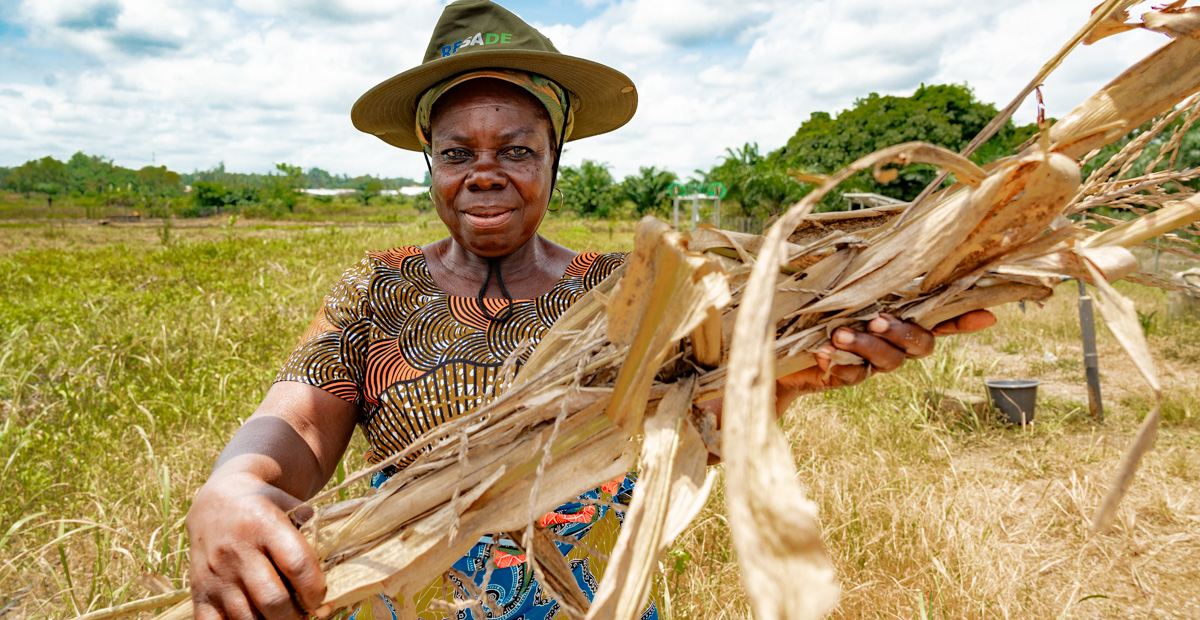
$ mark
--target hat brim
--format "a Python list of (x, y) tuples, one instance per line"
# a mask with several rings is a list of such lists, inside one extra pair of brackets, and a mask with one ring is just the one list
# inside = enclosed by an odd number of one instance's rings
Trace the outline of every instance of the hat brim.
[(637, 107), (637, 93), (632, 81), (621, 72), (593, 61), (553, 52), (525, 50), (511, 50), (482, 53), (463, 53), (426, 63), (385, 80), (362, 95), (353, 106), (350, 116), (355, 127), (401, 149), (416, 151), (423, 150), (415, 132), (415, 119), (418, 100), (428, 88), (446, 79), (467, 71), (491, 68), (521, 70), (546, 76), (570, 92), (575, 121), (569, 141), (605, 133), (621, 127), (631, 119)]

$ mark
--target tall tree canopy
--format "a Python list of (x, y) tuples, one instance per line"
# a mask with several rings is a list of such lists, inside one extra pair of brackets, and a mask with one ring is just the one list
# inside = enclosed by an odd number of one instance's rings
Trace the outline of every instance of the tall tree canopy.
[(627, 175), (620, 187), (620, 195), (633, 205), (635, 216), (640, 217), (652, 213), (665, 204), (669, 198), (669, 190), (672, 183), (676, 181), (677, 177), (674, 173), (658, 169), (653, 166), (648, 167), (640, 167), (638, 175)]
[(586, 217), (607, 217), (616, 205), (616, 190), (608, 164), (584, 159), (578, 167), (566, 166), (561, 169), (557, 185), (563, 193), (565, 206)]
[(771, 156), (761, 155), (758, 143), (746, 143), (743, 147), (736, 149), (727, 148), (721, 162), (707, 172), (696, 170), (697, 174), (705, 185), (716, 182), (721, 183), (727, 190), (726, 199), (741, 207), (741, 214), (748, 216), (767, 216), (779, 213), (787, 206), (800, 199), (810, 186), (802, 185), (789, 175), (787, 167), (779, 164)]
[(66, 164), (48, 156), (38, 160), (31, 160), (12, 170), (7, 176), (5, 183), (9, 189), (27, 194), (40, 193), (44, 195), (48, 205), (52, 205), (53, 197), (67, 191), (69, 181)]
[[(862, 156), (879, 149), (904, 142), (919, 140), (959, 151), (998, 113), (994, 105), (977, 101), (972, 90), (966, 85), (923, 85), (910, 97), (883, 96), (873, 93), (856, 101), (854, 106), (835, 117), (825, 112), (815, 112), (802, 125), (782, 149), (771, 154), (770, 158), (775, 166), (810, 173), (829, 174)], [(930, 166), (912, 166), (902, 172), (897, 180), (885, 185), (879, 184), (868, 174), (862, 174), (847, 186), (853, 190), (874, 192), (904, 200), (912, 200), (935, 176)], [(1017, 128), (1010, 121), (972, 157), (978, 163), (986, 163), (1009, 153), (1037, 130), (1033, 124)]]

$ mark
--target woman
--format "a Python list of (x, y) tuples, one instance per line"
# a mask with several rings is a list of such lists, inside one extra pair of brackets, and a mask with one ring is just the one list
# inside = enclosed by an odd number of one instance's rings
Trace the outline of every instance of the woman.
[[(336, 284), (258, 409), (229, 443), (187, 515), (191, 546), (191, 584), (197, 618), (295, 618), (318, 607), (324, 594), (323, 578), (314, 554), (285, 514), (327, 483), (358, 424), (373, 448), (367, 457), (375, 463), (400, 450), (422, 432), (478, 406), (501, 365), (524, 339), (535, 341), (571, 303), (621, 264), (623, 255), (579, 254), (546, 240), (535, 232), (553, 198), (554, 182), (564, 141), (610, 131), (627, 122), (636, 106), (636, 92), (626, 76), (604, 66), (559, 54), (546, 38), (512, 14), (486, 0), (464, 0), (448, 6), (436, 28), (424, 63), (377, 86), (360, 99), (352, 113), (356, 126), (398, 147), (425, 152), (431, 173), (431, 196), (450, 236), (427, 246), (370, 252)], [(519, 552), (504, 541), (484, 540), (454, 566), (449, 578), (461, 599), (467, 578), (490, 593), (487, 617), (551, 618), (559, 606), (542, 593)], [(629, 502), (632, 476), (608, 484), (544, 517), (542, 523), (583, 544), (563, 547), (581, 589), (592, 596), (601, 557), (591, 557), (584, 547), (607, 553), (616, 537), (620, 514), (603, 508), (607, 502)], [(863, 357), (878, 372), (932, 352), (933, 332), (883, 316), (870, 323), (866, 334), (844, 328), (834, 336), (834, 346)], [(830, 366), (831, 347), (818, 355), (819, 366), (781, 379), (777, 392), (780, 412), (800, 394), (858, 383), (868, 376), (867, 366)], [(934, 332), (968, 331), (991, 324), (990, 313), (966, 315)], [(359, 610), (358, 617), (391, 618), (393, 601), (382, 599)], [(440, 617), (432, 589), (415, 597), (422, 617)], [(471, 610), (456, 610), (458, 617), (475, 617)], [(652, 605), (644, 617), (657, 617)]]

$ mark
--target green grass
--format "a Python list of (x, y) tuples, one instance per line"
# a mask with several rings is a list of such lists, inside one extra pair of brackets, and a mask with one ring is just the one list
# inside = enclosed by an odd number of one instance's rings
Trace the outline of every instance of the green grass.
[[(214, 218), (203, 229), (190, 222), (170, 228), (165, 243), (161, 228), (150, 226), (118, 228), (56, 223), (0, 229), (0, 247), (14, 248), (0, 257), (0, 379), (0, 479), (0, 593), (33, 585), (27, 596), (43, 600), (51, 617), (83, 611), (145, 593), (130, 585), (132, 574), (163, 574), (180, 587), (185, 573), (185, 547), (181, 521), (189, 502), (225, 441), (257, 404), (334, 280), (367, 251), (440, 239), (445, 230), (425, 216), (403, 225), (351, 227), (243, 223)], [(633, 224), (603, 225), (603, 234), (593, 234), (586, 224), (566, 218), (546, 222), (547, 235), (566, 230), (575, 248), (606, 250), (620, 243), (631, 245)], [(348, 456), (352, 470), (361, 466), (361, 438)], [(23, 244), (49, 247), (20, 250)]]
[[(137, 577), (155, 573), (180, 588), (187, 573), (183, 515), (223, 444), (259, 401), (332, 282), (368, 249), (428, 243), (444, 233), (431, 214), (394, 212), (398, 223), (357, 227), (348, 221), (175, 220), (167, 232), (159, 221), (131, 226), (97, 226), (64, 221), (0, 227), (0, 529), (0, 610), (12, 602), (16, 617), (58, 618), (150, 595)], [(803, 398), (781, 424), (794, 446), (799, 475), (820, 508), (825, 539), (845, 592), (838, 617), (1059, 617), (1200, 614), (1191, 600), (1200, 576), (1193, 559), (1200, 550), (1200, 411), (1196, 407), (1200, 370), (1200, 327), (1157, 313), (1150, 341), (1164, 371), (1164, 428), (1121, 510), (1115, 534), (1089, 538), (1083, 525), (1138, 422), (1153, 403), (1103, 327), (1098, 333), (1109, 423), (1097, 428), (1087, 418), (1078, 350), (1078, 318), (1069, 284), (1043, 308), (1005, 308), (995, 329), (943, 342), (934, 355), (854, 388)], [(747, 617), (719, 484), (712, 502), (663, 563), (664, 615), (674, 618)], [(932, 413), (924, 394), (956, 390), (981, 395), (984, 379), (1021, 373), (1043, 380), (1035, 426), (1003, 427), (968, 418), (945, 419)], [(612, 251), (632, 248), (633, 222), (582, 221), (557, 215), (542, 225), (547, 237), (578, 250)], [(1165, 293), (1122, 285), (1145, 314), (1167, 307)], [(358, 469), (365, 443), (357, 436), (346, 458), (346, 468)]]

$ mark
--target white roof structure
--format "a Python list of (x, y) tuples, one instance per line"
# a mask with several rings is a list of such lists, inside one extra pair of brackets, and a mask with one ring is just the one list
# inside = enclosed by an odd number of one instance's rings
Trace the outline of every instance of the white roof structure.
[(875, 193), (846, 193), (842, 195), (850, 205), (851, 210), (855, 209), (857, 204), (859, 208), (873, 208), (906, 204), (905, 202), (897, 199)]

